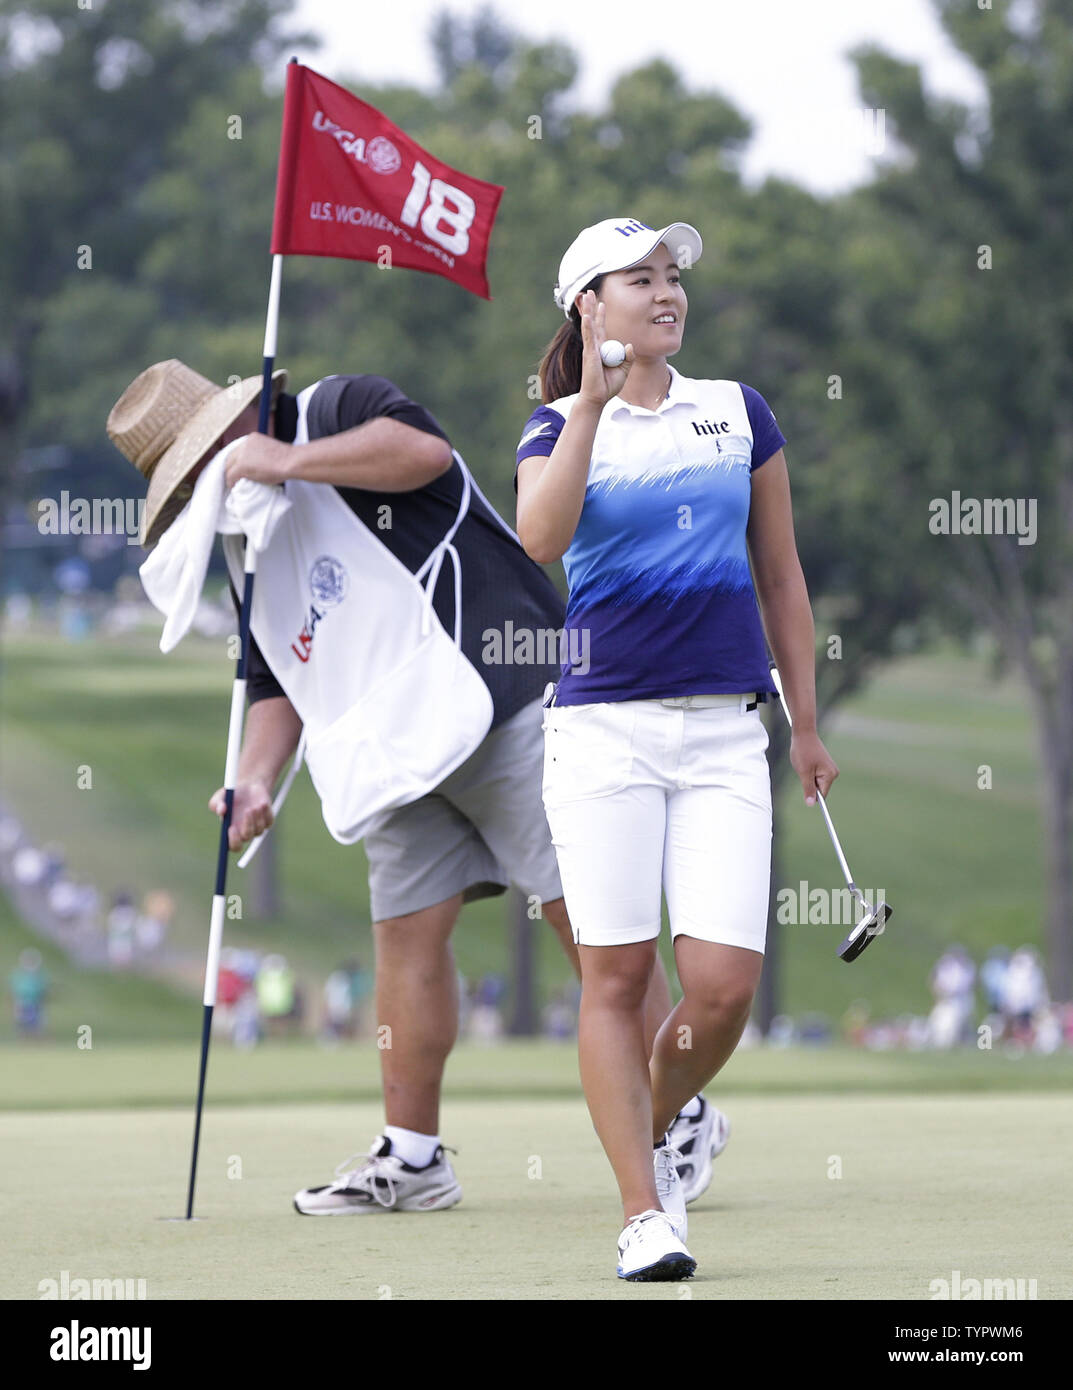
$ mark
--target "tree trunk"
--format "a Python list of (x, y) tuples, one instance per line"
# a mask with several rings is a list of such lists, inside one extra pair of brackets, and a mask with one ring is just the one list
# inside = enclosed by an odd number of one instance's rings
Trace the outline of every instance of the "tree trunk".
[(279, 827), (276, 823), (259, 849), (250, 868), (250, 884), (251, 912), (254, 919), (275, 920), (279, 914), (278, 873), (278, 845)]
[(535, 1036), (538, 1032), (536, 998), (535, 940), (534, 922), (528, 917), (528, 900), (519, 890), (511, 888), (508, 894), (508, 914), (512, 947), (511, 975), (513, 984), (513, 1006), (509, 1030), (510, 1036)]
[(1046, 948), (1049, 985), (1052, 997), (1060, 1001), (1073, 1000), (1073, 747), (1064, 735), (1063, 721), (1045, 699), (1037, 700), (1037, 726), (1040, 741), (1041, 797), (1044, 826), (1045, 869), (1047, 886), (1046, 919)]

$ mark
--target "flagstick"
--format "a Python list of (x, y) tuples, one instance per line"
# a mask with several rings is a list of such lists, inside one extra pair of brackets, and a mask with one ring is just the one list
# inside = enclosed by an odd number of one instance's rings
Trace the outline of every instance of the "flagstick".
[[(247, 539), (244, 561), (244, 589), (240, 611), (239, 652), (232, 692), (224, 777), (225, 812), (221, 826), (205, 976), (201, 1045), (195, 1123), (185, 1219), (192, 1219), (204, 1094), (213, 1011), (215, 1006), (226, 897), (229, 840), (245, 711), (250, 624), (257, 552)], [(283, 256), (273, 256), (263, 353), (263, 374), (259, 413), (258, 433), (267, 434), (272, 401), (272, 376), (276, 352)]]

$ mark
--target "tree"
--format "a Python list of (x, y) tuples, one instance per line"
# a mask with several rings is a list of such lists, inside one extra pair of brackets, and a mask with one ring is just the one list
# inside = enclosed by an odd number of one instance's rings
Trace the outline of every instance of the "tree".
[[(851, 409), (855, 428), (873, 452), (897, 450), (895, 487), (875, 504), (906, 542), (918, 579), (952, 610), (947, 624), (980, 624), (994, 635), (999, 663), (1016, 667), (1027, 682), (1037, 722), (1048, 885), (1046, 934), (1052, 991), (1061, 999), (1073, 996), (1073, 284), (1073, 252), (1067, 216), (1073, 197), (1073, 9), (1071, 0), (996, 1), (993, 9), (981, 10), (973, 0), (935, 0), (944, 28), (978, 68), (986, 84), (991, 114), (984, 125), (957, 104), (926, 99), (918, 69), (870, 48), (856, 55), (862, 91), (868, 104), (885, 109), (895, 142), (881, 178), (854, 198), (855, 228), (849, 239), (856, 284), (847, 304), (855, 339), (854, 366), (861, 404)], [(958, 523), (985, 525), (987, 498), (1004, 505), (991, 511), (990, 534), (957, 534)]]
[[(263, 105), (261, 62), (278, 61), (292, 41), (316, 42), (311, 36), (287, 34), (282, 23), (292, 0), (164, 0), (151, 6), (123, 0), (82, 8), (66, 0), (0, 0), (0, 233), (5, 249), (0, 268), (0, 447), (6, 459), (16, 458), (16, 441), (64, 440), (96, 458), (104, 470), (114, 467), (114, 453), (103, 439), (101, 404), (116, 399), (154, 326), (173, 322), (182, 303), (161, 295), (142, 271), (147, 239), (161, 228), (148, 225), (141, 193), (159, 171), (173, 137), (204, 103), (206, 93), (252, 82)], [(210, 219), (214, 210), (195, 198), (191, 218)]]

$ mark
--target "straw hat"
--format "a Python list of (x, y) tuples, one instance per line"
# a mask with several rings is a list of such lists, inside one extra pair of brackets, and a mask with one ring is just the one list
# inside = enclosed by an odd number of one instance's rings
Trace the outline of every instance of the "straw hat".
[[(110, 439), (149, 481), (142, 526), (141, 544), (148, 548), (154, 545), (192, 496), (194, 482), (188, 476), (248, 406), (258, 399), (263, 385), (260, 374), (223, 389), (174, 358), (149, 367), (135, 379), (112, 408), (106, 426)], [(273, 406), (287, 381), (287, 371), (277, 370), (272, 377)]]

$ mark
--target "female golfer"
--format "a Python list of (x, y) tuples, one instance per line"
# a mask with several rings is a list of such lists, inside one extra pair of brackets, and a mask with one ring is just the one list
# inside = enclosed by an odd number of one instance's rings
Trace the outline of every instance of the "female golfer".
[[(619, 1183), (624, 1213), (617, 1273), (632, 1280), (680, 1279), (697, 1266), (686, 1247), (685, 1208), (666, 1132), (681, 1109), (726, 1063), (744, 1030), (763, 963), (769, 886), (771, 811), (766, 732), (757, 707), (772, 692), (764, 636), (773, 650), (794, 718), (790, 757), (810, 806), (838, 774), (815, 729), (814, 623), (795, 544), (783, 436), (762, 396), (736, 381), (683, 378), (666, 361), (682, 347), (687, 305), (680, 274), (703, 250), (698, 231), (680, 222), (655, 231), (634, 219), (619, 217), (584, 229), (564, 255), (554, 296), (567, 319), (540, 364), (543, 403), (529, 418), (518, 451), (518, 531), (525, 550), (540, 563), (563, 558), (569, 585), (562, 677), (546, 710), (544, 799), (581, 964), (580, 1069), (590, 1113)], [(642, 1003), (656, 956), (663, 888), (666, 895), (682, 998), (660, 1028), (649, 1056), (644, 1041)], [(627, 345), (621, 367), (602, 364), (605, 339)]]

